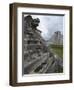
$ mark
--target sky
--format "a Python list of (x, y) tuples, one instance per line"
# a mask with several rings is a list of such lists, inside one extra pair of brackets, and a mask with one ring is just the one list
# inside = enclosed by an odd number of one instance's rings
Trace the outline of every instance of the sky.
[(62, 35), (63, 33), (63, 22), (64, 16), (48, 15), (31, 15), (33, 19), (38, 18), (40, 19), (40, 22), (38, 27), (37, 28), (41, 31), (43, 32), (41, 33), (42, 37), (46, 40), (49, 40), (56, 30), (57, 31), (61, 31)]

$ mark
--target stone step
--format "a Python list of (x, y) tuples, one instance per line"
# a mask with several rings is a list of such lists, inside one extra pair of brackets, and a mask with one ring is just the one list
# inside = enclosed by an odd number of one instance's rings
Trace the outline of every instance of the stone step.
[(47, 55), (45, 55), (41, 58), (40, 59), (40, 60), (33, 65), (30, 70), (30, 75), (32, 72), (33, 74), (36, 69), (38, 67), (44, 62), (47, 60)]
[(30, 71), (30, 73), (34, 71), (40, 64), (46, 60), (47, 54), (46, 52), (45, 54), (41, 55), (43, 56), (37, 57), (33, 60), (29, 62), (24, 62), (24, 73), (26, 70), (29, 74)]
[(45, 73), (51, 65), (53, 61), (52, 60), (53, 58), (52, 57), (48, 59), (46, 65), (42, 66), (44, 67), (38, 72), (41, 73)]

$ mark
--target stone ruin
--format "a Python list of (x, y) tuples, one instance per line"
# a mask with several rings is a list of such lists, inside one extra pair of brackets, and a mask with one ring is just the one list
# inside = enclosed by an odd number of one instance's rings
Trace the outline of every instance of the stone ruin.
[(57, 58), (55, 62), (55, 58), (53, 54), (54, 53), (51, 53), (49, 49), (46, 45), (46, 43), (44, 39), (43, 39), (41, 35), (41, 31), (37, 29), (38, 24), (39, 26), (40, 20), (41, 19), (35, 18), (37, 19), (33, 19), (31, 15), (27, 15), (29, 16), (24, 17), (24, 70), (23, 74), (34, 74), (39, 73), (37, 74), (42, 73), (54, 73), (56, 70), (58, 73), (58, 69)]

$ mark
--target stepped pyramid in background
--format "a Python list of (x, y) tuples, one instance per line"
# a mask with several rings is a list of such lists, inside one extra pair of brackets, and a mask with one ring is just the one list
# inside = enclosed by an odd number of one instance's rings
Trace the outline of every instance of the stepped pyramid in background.
[(50, 44), (59, 45), (63, 45), (63, 36), (60, 31), (58, 31), (54, 32), (54, 33), (50, 39), (50, 40), (47, 41), (49, 45)]

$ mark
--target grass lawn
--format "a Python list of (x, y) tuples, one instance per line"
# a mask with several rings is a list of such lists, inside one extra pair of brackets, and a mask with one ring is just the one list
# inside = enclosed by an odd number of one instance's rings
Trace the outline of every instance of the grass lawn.
[(59, 56), (63, 59), (63, 45), (51, 45), (48, 47), (52, 48), (53, 52)]

